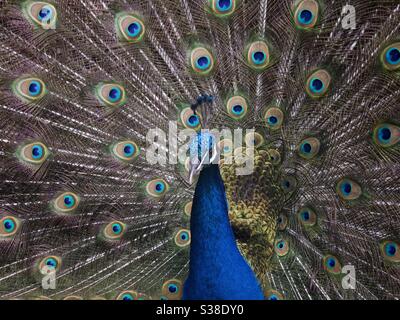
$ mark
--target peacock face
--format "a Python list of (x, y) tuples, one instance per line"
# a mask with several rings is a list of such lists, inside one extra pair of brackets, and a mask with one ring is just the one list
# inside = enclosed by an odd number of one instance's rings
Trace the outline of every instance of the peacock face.
[(195, 175), (199, 174), (203, 167), (213, 163), (217, 163), (219, 155), (216, 141), (215, 136), (208, 132), (203, 131), (200, 132), (193, 138), (189, 148), (190, 153), (189, 174), (190, 178), (190, 182), (192, 182)]

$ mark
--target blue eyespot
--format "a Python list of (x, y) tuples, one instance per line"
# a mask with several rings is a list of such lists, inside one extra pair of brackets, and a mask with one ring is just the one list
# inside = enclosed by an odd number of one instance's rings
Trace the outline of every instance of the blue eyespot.
[(279, 119), (275, 116), (269, 116), (267, 120), (270, 125), (274, 125), (277, 124), (278, 120)]
[(44, 151), (43, 147), (39, 145), (34, 145), (31, 150), (32, 150), (32, 158), (35, 160), (39, 160), (43, 157)]
[(58, 264), (56, 260), (53, 258), (49, 258), (45, 260), (45, 265), (46, 265), (51, 268), (54, 269), (56, 269)]
[(168, 287), (169, 294), (170, 293), (174, 294), (178, 292), (179, 289), (177, 285), (173, 284), (169, 284)]
[(142, 30), (142, 26), (137, 22), (132, 22), (132, 23), (128, 25), (127, 29), (127, 33), (129, 36), (130, 37), (136, 37), (140, 34)]
[(196, 67), (199, 69), (204, 71), (210, 67), (211, 62), (209, 58), (210, 57), (204, 56), (200, 56), (196, 61)]
[(47, 22), (51, 20), (53, 16), (53, 11), (51, 7), (47, 5), (46, 5), (42, 7), (38, 14), (38, 20), (42, 22)]
[(327, 264), (328, 268), (334, 268), (336, 266), (336, 262), (334, 258), (331, 258), (327, 259)]
[(244, 110), (243, 106), (239, 105), (236, 105), (232, 108), (232, 112), (236, 115), (242, 115), (244, 111)]
[(42, 91), (42, 86), (40, 82), (35, 80), (34, 80), (32, 81), (31, 81), (28, 88), (29, 92), (30, 95), (34, 97), (40, 95)]
[(126, 301), (133, 300), (134, 300), (134, 297), (130, 294), (123, 294), (121, 298), (121, 299)]
[(155, 191), (158, 193), (162, 193), (164, 191), (165, 187), (165, 185), (161, 182), (157, 182), (159, 183), (156, 183), (155, 187)]
[(387, 51), (385, 56), (387, 61), (390, 65), (396, 65), (400, 63), (400, 50), (396, 48), (392, 48)]
[(319, 79), (317, 78), (315, 78), (311, 80), (310, 85), (310, 90), (314, 93), (319, 93), (323, 91), (324, 90), (324, 86), (323, 82)]
[(180, 239), (184, 241), (188, 240), (189, 238), (189, 234), (186, 232), (181, 232), (180, 235)]
[(233, 4), (231, 0), (218, 0), (217, 3), (217, 9), (222, 12), (225, 12), (231, 10)]
[(10, 233), (14, 231), (16, 226), (15, 225), (14, 221), (10, 219), (7, 219), (3, 221), (4, 230), (8, 233)]
[(265, 53), (261, 51), (256, 51), (252, 53), (252, 60), (255, 65), (261, 65), (266, 61), (267, 57)]
[(383, 127), (378, 130), (378, 137), (380, 142), (384, 144), (389, 142), (392, 136), (392, 133), (390, 129), (385, 127)]
[(73, 196), (69, 195), (65, 195), (64, 198), (64, 204), (66, 208), (70, 208), (74, 206), (75, 204), (75, 200)]
[(123, 149), (124, 153), (124, 156), (127, 157), (131, 157), (135, 152), (135, 148), (133, 144), (129, 143), (127, 144), (125, 144)]
[(310, 24), (313, 20), (313, 13), (309, 10), (305, 9), (305, 10), (300, 11), (298, 15), (298, 21), (302, 24), (306, 25)]
[(200, 123), (199, 117), (196, 115), (194, 114), (190, 116), (189, 117), (187, 121), (188, 126), (193, 128), (197, 127)]
[(312, 151), (312, 147), (310, 143), (307, 142), (301, 145), (301, 151), (305, 153), (310, 153)]
[(279, 300), (277, 296), (275, 294), (271, 295), (268, 299), (268, 300), (275, 301)]
[(386, 255), (389, 257), (394, 257), (396, 254), (398, 249), (396, 245), (396, 244), (390, 242), (386, 244), (384, 248), (385, 250)]
[(352, 187), (351, 184), (346, 182), (347, 183), (343, 183), (341, 187), (341, 190), (344, 195), (350, 195), (352, 191)]
[(116, 102), (120, 100), (122, 95), (121, 89), (117, 87), (113, 87), (109, 92), (109, 95), (108, 95), (111, 102)]
[(112, 230), (114, 234), (119, 235), (122, 231), (122, 226), (118, 223), (114, 223), (112, 226)]
[(301, 217), (303, 221), (308, 221), (310, 219), (310, 215), (308, 211), (305, 211), (301, 213)]

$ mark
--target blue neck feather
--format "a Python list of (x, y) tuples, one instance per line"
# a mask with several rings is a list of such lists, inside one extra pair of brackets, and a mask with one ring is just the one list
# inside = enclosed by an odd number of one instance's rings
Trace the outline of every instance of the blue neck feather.
[(183, 300), (254, 300), (265, 299), (253, 272), (238, 250), (228, 215), (228, 209), (224, 185), (217, 165), (211, 165), (202, 170), (197, 184), (192, 207), (191, 220), (191, 245), (189, 275), (185, 283), (183, 295)]

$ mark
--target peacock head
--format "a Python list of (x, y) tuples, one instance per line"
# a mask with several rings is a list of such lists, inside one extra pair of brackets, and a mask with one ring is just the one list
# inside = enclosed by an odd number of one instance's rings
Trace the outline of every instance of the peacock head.
[(199, 174), (204, 167), (213, 164), (217, 164), (219, 159), (219, 149), (217, 145), (215, 136), (207, 130), (202, 130), (193, 137), (189, 147), (190, 154), (189, 171), (189, 180), (190, 184), (192, 184), (194, 177)]

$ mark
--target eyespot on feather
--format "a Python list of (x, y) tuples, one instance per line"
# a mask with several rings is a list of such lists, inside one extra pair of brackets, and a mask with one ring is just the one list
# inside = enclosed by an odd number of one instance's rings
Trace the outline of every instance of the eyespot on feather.
[(215, 61), (211, 51), (210, 51), (204, 47), (195, 47), (190, 53), (190, 63), (192, 71), (199, 75), (207, 75), (211, 73), (214, 68)]
[(360, 185), (354, 181), (346, 178), (345, 179), (341, 179), (337, 184), (336, 189), (336, 191), (341, 199), (350, 201), (353, 200), (357, 200), (362, 194), (362, 189)]
[(312, 98), (320, 98), (326, 95), (331, 85), (331, 80), (332, 80), (331, 76), (329, 72), (323, 69), (319, 69), (321, 70), (314, 71), (308, 78), (306, 84), (306, 91), (308, 95)]
[(16, 155), (20, 160), (27, 164), (35, 166), (38, 166), (44, 163), (48, 157), (49, 157), (50, 153), (46, 145), (41, 142), (37, 141), (38, 142), (34, 142), (25, 144), (18, 148)]
[(335, 256), (331, 255), (327, 255), (323, 257), (323, 267), (325, 271), (332, 274), (337, 275), (341, 274), (342, 269), (341, 264), (337, 258)]
[(96, 86), (95, 92), (98, 100), (103, 106), (113, 107), (114, 108), (119, 107), (125, 104), (126, 100), (126, 95), (125, 88), (119, 84), (113, 83), (101, 83)]
[(318, 21), (320, 13), (320, 8), (318, 2), (314, 0), (304, 0), (297, 4), (293, 14), (294, 16), (294, 21), (297, 28), (302, 29), (308, 30), (313, 29), (316, 25)]
[(391, 71), (396, 71), (400, 70), (400, 42), (396, 42), (388, 46), (382, 51), (380, 59), (383, 66), (386, 70)]
[(298, 148), (298, 152), (299, 156), (303, 158), (303, 159), (310, 160), (316, 157), (318, 154), (320, 150), (321, 145), (320, 141), (316, 138), (311, 137), (313, 138), (308, 138), (303, 140), (300, 144)]
[(188, 129), (192, 129), (197, 131), (201, 129), (201, 124), (202, 120), (201, 115), (197, 114), (198, 113), (195, 114), (192, 109), (190, 107), (183, 109), (180, 114), (180, 119), (183, 126)]
[(186, 229), (180, 229), (176, 234), (174, 238), (175, 242), (175, 244), (179, 247), (186, 247), (190, 245), (191, 239), (191, 235), (190, 230)]
[(47, 88), (45, 83), (40, 79), (36, 77), (26, 77), (20, 78), (15, 80), (11, 86), (14, 94), (20, 99), (25, 102), (29, 103), (37, 101), (41, 99), (45, 96), (47, 92)]
[(126, 230), (127, 229), (125, 224), (119, 221), (113, 221), (111, 222), (105, 226), (102, 232), (104, 237), (108, 240), (120, 240), (123, 236), (125, 234)]
[(161, 179), (155, 179), (147, 183), (146, 188), (146, 190), (147, 194), (155, 198), (159, 198), (163, 196), (167, 193), (169, 189), (169, 185), (168, 184), (165, 180)]
[(17, 217), (11, 216), (7, 215), (9, 216), (5, 216), (0, 219), (0, 238), (8, 238), (12, 237), (17, 233), (20, 228), (21, 222)]
[(117, 159), (121, 161), (127, 162), (131, 162), (132, 161), (138, 157), (140, 153), (140, 149), (134, 141), (130, 140), (126, 140), (124, 141), (118, 142), (111, 146), (111, 152), (113, 156)]
[(57, 11), (54, 5), (46, 2), (38, 1), (27, 1), (23, 3), (23, 11), (27, 18), (36, 26), (46, 30), (52, 29), (56, 29), (57, 17)]
[(265, 41), (255, 41), (247, 46), (245, 54), (247, 63), (252, 69), (260, 71), (265, 70), (270, 64), (271, 58), (270, 49), (268, 45)]
[(144, 37), (146, 29), (144, 22), (137, 15), (125, 13), (121, 13), (116, 16), (115, 21), (117, 33), (120, 40), (130, 43), (137, 43), (142, 41)]
[(166, 297), (169, 300), (180, 300), (182, 296), (182, 282), (176, 279), (172, 279), (165, 282), (162, 287), (162, 295)]
[(237, 0), (209, 0), (209, 4), (212, 12), (215, 16), (220, 17), (227, 17), (231, 15), (235, 12), (237, 5)]
[(231, 118), (236, 119), (234, 120), (239, 120), (245, 117), (248, 111), (248, 104), (245, 98), (239, 95), (229, 98), (226, 104), (227, 111)]
[(278, 108), (274, 107), (270, 107), (266, 112), (264, 117), (266, 124), (267, 127), (272, 130), (277, 130), (281, 128), (284, 120), (284, 115), (282, 110)]
[(53, 206), (54, 210), (58, 213), (65, 214), (71, 213), (77, 209), (79, 205), (80, 201), (80, 197), (76, 194), (72, 192), (65, 192), (56, 197), (53, 201)]
[(380, 249), (381, 253), (385, 260), (386, 260), (393, 263), (400, 263), (400, 250), (399, 243), (394, 241), (385, 241), (380, 244)]
[(381, 147), (386, 148), (390, 148), (398, 144), (400, 140), (400, 127), (396, 125), (388, 123), (382, 123), (374, 128), (373, 135), (373, 140), (375, 144)]

